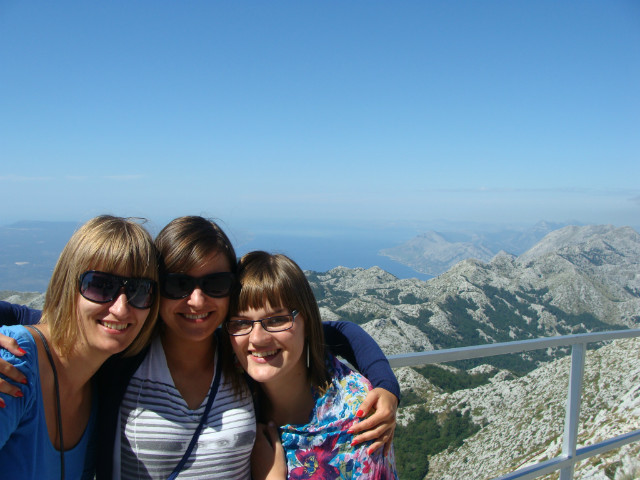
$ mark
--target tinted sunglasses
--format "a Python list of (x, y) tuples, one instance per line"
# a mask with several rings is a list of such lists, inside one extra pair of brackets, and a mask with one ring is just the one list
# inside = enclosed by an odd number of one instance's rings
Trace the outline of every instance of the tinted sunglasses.
[(170, 299), (181, 299), (190, 295), (197, 286), (202, 290), (202, 292), (211, 297), (218, 298), (228, 296), (234, 284), (235, 278), (234, 274), (230, 272), (220, 272), (198, 277), (193, 277), (185, 274), (177, 273), (173, 273), (165, 274), (161, 280), (161, 292), (162, 296)]
[(79, 279), (79, 290), (81, 295), (88, 300), (97, 303), (107, 303), (112, 301), (117, 298), (120, 292), (123, 288), (129, 305), (138, 309), (145, 309), (150, 308), (154, 301), (157, 286), (155, 281), (147, 278), (137, 278), (125, 277), (103, 272), (91, 270), (83, 273)]

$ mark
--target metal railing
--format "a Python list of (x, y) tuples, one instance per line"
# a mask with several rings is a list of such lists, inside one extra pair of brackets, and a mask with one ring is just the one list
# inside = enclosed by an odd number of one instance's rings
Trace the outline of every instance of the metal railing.
[(497, 477), (493, 480), (531, 480), (560, 470), (560, 480), (569, 480), (573, 478), (575, 463), (640, 440), (640, 429), (608, 439), (592, 445), (577, 448), (578, 427), (584, 370), (586, 348), (587, 344), (625, 338), (640, 337), (640, 329), (632, 329), (551, 337), (519, 341), (456, 348), (388, 356), (392, 368), (458, 361), (555, 347), (572, 346), (571, 362), (565, 418), (562, 451), (557, 457), (522, 468), (508, 474)]

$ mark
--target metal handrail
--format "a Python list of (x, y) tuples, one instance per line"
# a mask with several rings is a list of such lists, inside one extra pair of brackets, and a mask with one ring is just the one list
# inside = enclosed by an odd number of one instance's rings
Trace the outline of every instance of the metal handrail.
[(575, 463), (640, 440), (640, 429), (605, 440), (589, 446), (577, 448), (578, 425), (584, 373), (584, 367), (587, 344), (625, 338), (640, 337), (640, 329), (631, 329), (605, 332), (600, 332), (559, 336), (483, 345), (472, 346), (387, 356), (392, 368), (449, 362), (543, 349), (551, 347), (572, 346), (571, 365), (566, 407), (562, 453), (555, 458), (522, 468), (508, 474), (497, 477), (493, 480), (531, 480), (556, 471), (560, 471), (560, 480), (569, 480), (573, 478)]

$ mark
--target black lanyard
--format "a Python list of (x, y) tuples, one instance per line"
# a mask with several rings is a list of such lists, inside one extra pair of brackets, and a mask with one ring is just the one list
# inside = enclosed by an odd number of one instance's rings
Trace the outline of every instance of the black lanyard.
[(64, 449), (63, 432), (62, 427), (61, 408), (59, 386), (57, 372), (50, 350), (49, 346), (44, 336), (40, 330), (34, 326), (30, 326), (30, 328), (36, 331), (40, 337), (53, 372), (55, 392), (56, 396), (57, 422), (59, 436), (60, 448), (61, 480), (64, 480), (65, 476)]
[(207, 421), (212, 404), (217, 392), (221, 375), (221, 359), (222, 357), (221, 352), (218, 352), (218, 361), (216, 362), (214, 379), (210, 388), (208, 400), (198, 426), (195, 431), (188, 447), (179, 463), (168, 478), (168, 480), (174, 480), (180, 472), (188, 460), (192, 451), (195, 446), (206, 421)]

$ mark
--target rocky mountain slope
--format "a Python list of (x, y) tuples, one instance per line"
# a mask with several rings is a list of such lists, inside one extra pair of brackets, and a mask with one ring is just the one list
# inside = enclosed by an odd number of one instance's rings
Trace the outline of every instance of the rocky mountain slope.
[(521, 254), (535, 244), (549, 233), (566, 225), (544, 222), (539, 222), (532, 227), (523, 230), (511, 229), (499, 229), (492, 231), (452, 231), (442, 232), (430, 231), (415, 237), (401, 245), (381, 250), (379, 253), (414, 269), (419, 272), (434, 276), (443, 273), (460, 261), (470, 258), (482, 261), (488, 261), (496, 254), (501, 251), (505, 251), (515, 255)]
[[(427, 409), (434, 412), (443, 412), (453, 409), (470, 412), (474, 422), (484, 426), (474, 435), (466, 439), (461, 447), (443, 452), (430, 459), (428, 480), (490, 479), (528, 465), (556, 457), (561, 451), (570, 359), (566, 358), (547, 363), (523, 377), (506, 381), (494, 382), (469, 390), (462, 390), (451, 394), (430, 392)], [(640, 338), (626, 340), (617, 340), (597, 350), (587, 351), (579, 433), (579, 447), (619, 435), (640, 429)], [(640, 478), (640, 443), (636, 442), (577, 465), (574, 478), (587, 480), (634, 479)], [(401, 409), (401, 422), (411, 422), (412, 413), (419, 405)]]
[[(426, 282), (410, 279), (398, 279), (379, 269), (348, 269), (340, 267), (324, 273), (308, 272), (324, 318), (350, 320), (362, 324), (383, 347), (388, 354), (469, 345), (620, 328), (637, 327), (640, 323), (640, 236), (632, 228), (599, 227), (567, 227), (551, 234), (519, 257), (500, 253), (488, 263), (472, 260), (462, 261), (445, 273)], [(549, 352), (540, 352), (535, 356), (523, 361), (521, 373), (555, 357)]]
[[(368, 270), (337, 268), (325, 273), (309, 272), (324, 318), (357, 321), (376, 339), (387, 354), (391, 354), (611, 329), (640, 328), (640, 235), (632, 229), (607, 226), (565, 227), (552, 233), (518, 257), (502, 253), (486, 263), (476, 260), (463, 260), (445, 273), (427, 282), (399, 280), (376, 267)], [(396, 370), (404, 392), (415, 401), (416, 395), (424, 402), (401, 408), (402, 421), (410, 423), (416, 409), (425, 408), (443, 417), (449, 412), (470, 412), (472, 420), (482, 427), (459, 448), (451, 448), (430, 458), (429, 479), (491, 478), (528, 464), (556, 456), (561, 448), (569, 358), (560, 358), (565, 351), (529, 352), (518, 357), (484, 360), (494, 365), (480, 365), (471, 371), (493, 373), (490, 383), (474, 389), (445, 394), (412, 368)], [(585, 371), (585, 393), (581, 418), (580, 443), (584, 445), (640, 428), (640, 339), (618, 342), (588, 353)], [(640, 479), (639, 447), (636, 443), (586, 462), (577, 468), (576, 479)]]
[(35, 309), (43, 309), (45, 294), (37, 292), (21, 292), (0, 290), (0, 300), (9, 302), (10, 303), (22, 304)]

